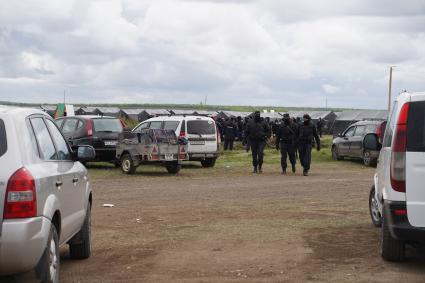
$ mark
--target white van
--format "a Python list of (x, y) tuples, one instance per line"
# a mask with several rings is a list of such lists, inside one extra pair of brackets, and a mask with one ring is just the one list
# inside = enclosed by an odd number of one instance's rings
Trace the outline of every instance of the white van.
[(219, 155), (219, 148), (220, 140), (215, 121), (211, 118), (202, 116), (195, 116), (178, 115), (174, 116), (163, 116), (152, 118), (142, 122), (133, 129), (133, 132), (139, 132), (143, 129), (159, 129), (174, 130), (177, 136), (188, 138), (188, 151), (189, 161), (200, 161), (203, 167), (214, 167), (216, 160)]
[(425, 170), (425, 93), (410, 93), (404, 92), (394, 102), (381, 146), (377, 141), (377, 137), (373, 137), (374, 134), (368, 134), (365, 138), (365, 146), (371, 148), (377, 145), (377, 149), (382, 146), (375, 176), (374, 185), (371, 190), (369, 200), (369, 205), (372, 221), (375, 226), (381, 227), (381, 252), (383, 259), (391, 261), (401, 261), (404, 257), (406, 244), (420, 245), (425, 243), (425, 188), (424, 184)]

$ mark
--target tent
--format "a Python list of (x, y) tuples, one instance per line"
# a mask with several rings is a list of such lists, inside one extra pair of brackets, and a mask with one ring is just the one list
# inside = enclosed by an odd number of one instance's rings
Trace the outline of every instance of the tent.
[(134, 109), (121, 109), (119, 115), (120, 117), (125, 119), (137, 121), (141, 121), (140, 118), (140, 114), (145, 110), (141, 109), (136, 109), (132, 108)]
[(116, 107), (96, 107), (95, 112), (96, 115), (104, 116), (119, 117), (120, 111), (120, 109)]
[(170, 115), (170, 112), (164, 109), (146, 109), (142, 111), (139, 116), (139, 121), (144, 121), (151, 118), (161, 116), (165, 116)]
[(334, 134), (334, 135), (342, 132), (350, 125), (356, 122), (364, 120), (372, 120), (383, 121), (387, 120), (388, 116), (388, 110), (346, 110), (339, 113), (333, 125), (332, 125), (330, 133)]

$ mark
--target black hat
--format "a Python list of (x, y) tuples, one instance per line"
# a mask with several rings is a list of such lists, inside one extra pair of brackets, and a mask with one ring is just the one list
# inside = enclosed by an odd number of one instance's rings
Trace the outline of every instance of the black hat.
[(304, 114), (303, 117), (303, 119), (311, 120), (311, 118), (309, 114)]

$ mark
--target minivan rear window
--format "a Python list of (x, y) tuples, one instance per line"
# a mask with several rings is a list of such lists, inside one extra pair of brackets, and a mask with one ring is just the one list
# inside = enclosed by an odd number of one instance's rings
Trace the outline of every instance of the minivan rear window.
[(0, 156), (4, 155), (6, 153), (7, 149), (7, 139), (5, 125), (3, 121), (3, 120), (0, 119)]
[(93, 127), (95, 132), (107, 132), (120, 133), (123, 131), (123, 127), (120, 120), (118, 119), (93, 119)]
[(187, 121), (187, 130), (188, 134), (195, 134), (208, 135), (212, 135), (216, 133), (215, 131), (215, 127), (213, 121), (208, 120), (189, 120), (191, 121)]
[(414, 102), (410, 103), (409, 110), (408, 122), (407, 131), (407, 151), (418, 152), (425, 152), (425, 100), (420, 102)]

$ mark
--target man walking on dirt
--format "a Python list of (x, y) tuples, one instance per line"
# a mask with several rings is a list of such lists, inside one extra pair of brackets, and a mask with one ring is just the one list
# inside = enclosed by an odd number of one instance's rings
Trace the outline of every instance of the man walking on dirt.
[(270, 137), (271, 133), (269, 125), (261, 118), (261, 114), (258, 110), (254, 114), (254, 118), (250, 120), (247, 124), (245, 131), (245, 135), (249, 141), (252, 153), (253, 166), (254, 168), (253, 173), (262, 173), (262, 168), (264, 155), (264, 151), (266, 144), (266, 140)]
[(296, 151), (295, 142), (297, 130), (296, 126), (292, 123), (291, 119), (288, 114), (284, 114), (283, 119), (281, 123), (277, 125), (276, 134), (276, 149), (281, 151), (281, 160), (282, 174), (285, 175), (287, 167), (287, 159), (289, 156), (289, 160), (292, 166), (292, 172), (295, 173), (297, 168), (295, 167), (296, 161)]
[(313, 138), (316, 142), (317, 150), (320, 151), (320, 139), (317, 133), (316, 127), (311, 123), (311, 118), (307, 113), (303, 117), (303, 124), (299, 128), (298, 142), (299, 152), (300, 161), (303, 168), (303, 175), (308, 176), (310, 168), (311, 160), (311, 152), (312, 150)]

